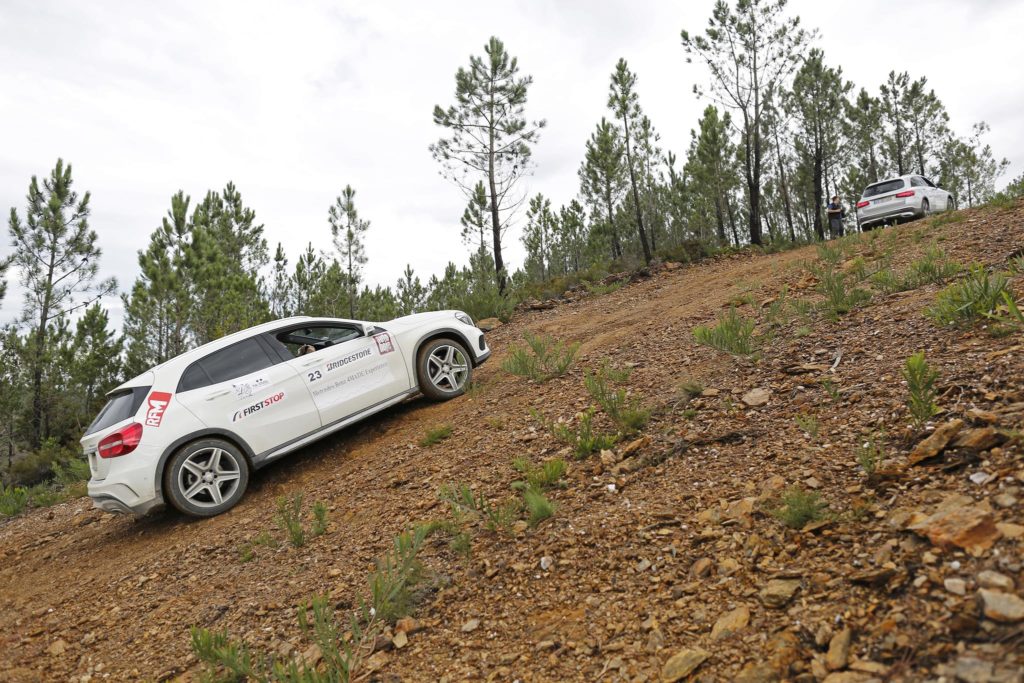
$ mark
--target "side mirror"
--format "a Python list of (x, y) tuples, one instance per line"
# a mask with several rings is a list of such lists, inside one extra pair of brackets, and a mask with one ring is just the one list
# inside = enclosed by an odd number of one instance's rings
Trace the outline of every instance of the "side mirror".
[(364, 336), (372, 336), (376, 330), (376, 326), (370, 323), (362, 323), (363, 331)]

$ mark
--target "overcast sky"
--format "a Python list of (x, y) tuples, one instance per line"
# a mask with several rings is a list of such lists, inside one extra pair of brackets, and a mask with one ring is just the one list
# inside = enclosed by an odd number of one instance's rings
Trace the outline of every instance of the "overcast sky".
[[(548, 123), (535, 150), (536, 174), (527, 181), (530, 193), (544, 192), (556, 206), (574, 197), (585, 140), (605, 111), (609, 75), (620, 56), (638, 73), (640, 102), (662, 136), (662, 145), (682, 157), (705, 102), (696, 100), (691, 86), (708, 81), (702, 65), (686, 65), (679, 30), (703, 31), (714, 1), (556, 0), (509, 3), (471, 2), (174, 2), (59, 2), (52, 0), (2, 0), (0, 12), (0, 203), (5, 218), (0, 258), (11, 252), (5, 217), (12, 205), (23, 215), (29, 178), (48, 174), (59, 156), (73, 164), (76, 189), (92, 193), (92, 225), (100, 237), (103, 275), (115, 275), (124, 291), (138, 272), (136, 255), (167, 211), (171, 195), (180, 189), (196, 200), (233, 180), (265, 229), (270, 248), (282, 241), (292, 264), (307, 242), (329, 249), (328, 208), (346, 183), (355, 187), (357, 208), (372, 224), (367, 240), (367, 281), (392, 285), (407, 262), (425, 280), (451, 260), (464, 263), (468, 253), (458, 237), (465, 197), (441, 176), (427, 149), (441, 132), (432, 124), (432, 107), (452, 102), (455, 71), (497, 34), (533, 80), (526, 113)], [(847, 78), (875, 93), (890, 69), (926, 77), (948, 109), (955, 130), (965, 135), (976, 120), (989, 122), (992, 149), (1012, 162), (1004, 182), (1024, 169), (1024, 81), (1017, 73), (1023, 61), (1024, 2), (1009, 0), (791, 1), (791, 10), (816, 29), (828, 63), (841, 65)], [(0, 312), (0, 323), (14, 319), (22, 303), (14, 281)], [(518, 231), (512, 231), (508, 245), (513, 266), (522, 262)], [(109, 301), (115, 320), (120, 320), (120, 302)]]

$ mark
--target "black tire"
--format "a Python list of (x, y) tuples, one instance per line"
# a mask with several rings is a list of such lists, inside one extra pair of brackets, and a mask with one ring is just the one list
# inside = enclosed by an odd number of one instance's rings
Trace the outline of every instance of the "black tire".
[(945, 211), (955, 211), (956, 207), (954, 199), (951, 196), (947, 198)]
[(417, 356), (417, 379), (420, 391), (429, 398), (436, 401), (445, 401), (461, 395), (466, 391), (472, 379), (472, 364), (471, 357), (461, 342), (441, 337), (424, 344)]
[(233, 507), (244, 495), (250, 477), (250, 467), (246, 458), (236, 446), (222, 439), (211, 438), (197, 440), (182, 447), (169, 460), (164, 471), (163, 488), (164, 498), (178, 511), (193, 517), (213, 517)]
[(925, 197), (922, 201), (921, 207), (922, 217), (926, 217), (928, 215), (930, 208), (930, 201)]

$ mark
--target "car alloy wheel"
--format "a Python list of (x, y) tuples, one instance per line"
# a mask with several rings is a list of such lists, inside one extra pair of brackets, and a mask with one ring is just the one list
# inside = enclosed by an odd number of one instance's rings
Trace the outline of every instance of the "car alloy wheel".
[(428, 343), (420, 350), (417, 366), (417, 373), (421, 392), (436, 400), (443, 400), (463, 394), (471, 381), (472, 369), (468, 353), (460, 343), (447, 339), (439, 339)]
[(930, 210), (930, 205), (929, 200), (925, 198), (922, 201), (921, 208), (922, 212), (922, 216), (927, 216)]
[(180, 511), (195, 516), (213, 516), (234, 506), (242, 496), (247, 486), (249, 475), (249, 466), (243, 455), (230, 443), (217, 439), (195, 441), (177, 452), (169, 464), (165, 483), (169, 500)]

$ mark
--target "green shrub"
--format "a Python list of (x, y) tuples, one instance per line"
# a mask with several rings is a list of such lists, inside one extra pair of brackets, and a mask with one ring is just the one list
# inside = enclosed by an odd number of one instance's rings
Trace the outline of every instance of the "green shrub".
[(519, 517), (522, 510), (522, 505), (517, 499), (509, 499), (497, 505), (486, 504), (484, 509), (485, 517), (485, 528), (493, 532), (506, 533), (510, 533), (514, 524)]
[(638, 398), (628, 396), (624, 388), (612, 388), (611, 383), (624, 383), (629, 377), (629, 370), (615, 370), (606, 364), (593, 373), (585, 372), (584, 382), (589, 394), (623, 434), (630, 434), (644, 427), (650, 418), (650, 411), (642, 407)]
[(27, 506), (29, 499), (29, 495), (28, 490), (23, 487), (18, 487), (13, 485), (6, 487), (0, 483), (0, 515), (7, 517), (12, 517), (18, 514)]
[(544, 491), (557, 486), (566, 471), (566, 462), (557, 458), (545, 461), (539, 466), (533, 464), (528, 458), (521, 456), (514, 459), (512, 464), (514, 469), (524, 476), (524, 480), (512, 483), (513, 488), (523, 488)]
[(364, 622), (378, 619), (386, 623), (393, 624), (399, 619), (410, 614), (417, 601), (417, 589), (424, 577), (424, 568), (417, 555), (427, 537), (432, 530), (429, 526), (420, 526), (409, 532), (404, 532), (396, 537), (392, 547), (377, 563), (376, 569), (369, 577), (370, 601), (363, 606)]
[(868, 438), (857, 447), (856, 454), (857, 462), (868, 476), (872, 476), (875, 472), (879, 464), (884, 460), (885, 454), (885, 433)]
[(553, 516), (555, 509), (555, 505), (544, 496), (542, 492), (527, 488), (523, 493), (524, 504), (528, 513), (528, 517), (527, 521), (530, 527), (535, 527), (541, 522)]
[(936, 247), (930, 247), (923, 257), (912, 262), (907, 279), (914, 286), (919, 286), (928, 283), (937, 283), (942, 282), (956, 275), (962, 271), (962, 266), (958, 263), (948, 260), (944, 251)]
[(579, 349), (579, 343), (566, 344), (562, 341), (556, 341), (549, 337), (537, 337), (526, 331), (523, 336), (529, 348), (518, 346), (511, 347), (508, 356), (502, 364), (502, 368), (514, 375), (527, 377), (535, 381), (542, 382), (565, 374), (572, 364)]
[(974, 264), (969, 270), (964, 279), (948, 286), (939, 293), (934, 304), (925, 313), (937, 324), (947, 326), (966, 326), (992, 314), (1005, 299), (1004, 295), (1009, 292), (1007, 278), (1000, 273), (989, 273), (982, 265)]
[(935, 402), (936, 394), (934, 386), (935, 382), (938, 377), (938, 372), (929, 367), (923, 351), (914, 354), (906, 360), (902, 373), (908, 385), (908, 396), (906, 404), (914, 421), (915, 425), (919, 428), (939, 411)]
[(326, 505), (319, 501), (314, 504), (313, 508), (314, 520), (311, 531), (313, 536), (320, 536), (327, 532), (327, 515), (328, 511)]
[(819, 520), (823, 518), (827, 504), (821, 501), (820, 494), (806, 491), (794, 486), (788, 489), (781, 498), (781, 505), (770, 511), (772, 516), (784, 523), (788, 527), (794, 529), (802, 529), (807, 523)]
[(581, 460), (595, 452), (613, 447), (617, 439), (616, 435), (596, 433), (593, 427), (593, 419), (596, 411), (595, 407), (590, 407), (579, 415), (577, 427), (573, 428), (563, 423), (552, 423), (550, 427), (555, 437), (573, 447), (575, 459)]
[(689, 398), (699, 396), (704, 391), (704, 387), (700, 382), (693, 380), (686, 380), (679, 385), (679, 390), (685, 397)]
[(718, 314), (718, 323), (714, 326), (698, 326), (693, 329), (694, 338), (699, 343), (735, 355), (751, 355), (756, 351), (758, 346), (754, 338), (755, 321), (747, 319), (738, 314), (735, 308), (730, 307), (728, 312)]
[(872, 284), (881, 291), (885, 293), (891, 293), (900, 291), (904, 291), (909, 288), (905, 279), (900, 277), (890, 268), (884, 268), (873, 273), (869, 279)]
[(282, 496), (277, 499), (277, 514), (276, 519), (280, 528), (287, 532), (292, 547), (301, 547), (305, 545), (305, 531), (301, 522), (302, 492), (297, 492), (290, 498)]
[(818, 436), (820, 429), (820, 424), (818, 419), (814, 414), (807, 413), (796, 416), (795, 420), (798, 427), (812, 438), (816, 438)]
[(830, 268), (818, 269), (816, 274), (819, 278), (818, 291), (824, 295), (825, 299), (822, 305), (823, 310), (831, 317), (835, 317), (846, 314), (855, 308), (865, 303), (871, 298), (871, 294), (866, 290), (855, 287), (848, 287), (845, 275)]
[(422, 447), (430, 447), (450, 437), (453, 431), (452, 426), (447, 424), (428, 429), (424, 438), (420, 440), (419, 445)]

